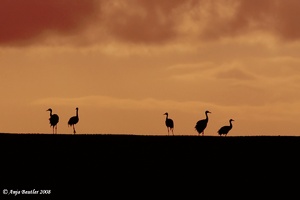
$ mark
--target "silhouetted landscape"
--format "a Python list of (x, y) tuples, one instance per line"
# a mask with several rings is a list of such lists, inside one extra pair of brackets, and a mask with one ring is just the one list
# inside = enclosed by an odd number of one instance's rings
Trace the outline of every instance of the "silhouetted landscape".
[[(235, 186), (257, 180), (256, 186), (273, 183), (282, 179), (287, 180), (297, 177), (299, 169), (298, 159), (300, 150), (300, 137), (294, 136), (186, 136), (151, 136), (125, 135), (111, 135), (101, 134), (97, 135), (81, 134), (76, 135), (58, 134), (9, 134), (1, 133), (0, 138), (2, 176), (1, 181), (3, 187), (12, 188), (37, 188), (51, 189), (54, 194), (64, 193), (75, 195), (79, 192), (93, 190), (91, 191), (107, 192), (106, 188), (128, 188), (145, 186), (144, 190), (153, 192), (158, 185), (165, 187), (182, 186), (193, 183), (202, 184), (213, 187), (224, 184), (227, 188), (229, 179)], [(153, 187), (148, 187), (153, 184)]]

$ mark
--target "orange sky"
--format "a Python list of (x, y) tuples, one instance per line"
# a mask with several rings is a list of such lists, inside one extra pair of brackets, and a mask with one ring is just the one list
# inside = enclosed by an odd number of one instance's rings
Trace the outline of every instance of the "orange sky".
[(67, 126), (68, 119), (75, 114), (75, 108), (79, 107), (79, 122), (76, 126), (77, 133), (140, 134), (166, 135), (167, 130), (164, 124), (164, 112), (169, 112), (169, 117), (175, 121), (174, 133), (178, 135), (197, 135), (194, 126), (199, 119), (203, 119), (205, 110), (211, 111), (205, 135), (217, 135), (217, 131), (222, 125), (227, 125), (230, 118), (234, 119), (233, 128), (229, 134), (233, 136), (256, 135), (300, 135), (300, 99), (300, 25), (300, 0), (214, 0), (151, 0), (113, 0), (109, 1), (101, 0), (2, 0), (0, 10), (0, 30), (1, 102), (0, 132), (35, 133), (53, 133), (48, 121), (49, 113), (45, 111), (50, 108), (59, 115), (58, 133), (72, 134), (72, 129)]

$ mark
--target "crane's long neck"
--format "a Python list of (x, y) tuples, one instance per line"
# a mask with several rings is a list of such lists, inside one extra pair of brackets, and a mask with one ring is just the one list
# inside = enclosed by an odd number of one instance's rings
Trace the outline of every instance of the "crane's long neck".
[(50, 111), (50, 118), (52, 115), (52, 110), (48, 110)]
[(166, 114), (166, 121), (168, 118), (168, 114)]
[(78, 117), (78, 109), (76, 109), (76, 117)]
[(206, 111), (205, 115), (206, 113), (206, 121), (208, 121), (208, 113)]
[(232, 121), (230, 119), (229, 123), (230, 121), (230, 126), (232, 129)]

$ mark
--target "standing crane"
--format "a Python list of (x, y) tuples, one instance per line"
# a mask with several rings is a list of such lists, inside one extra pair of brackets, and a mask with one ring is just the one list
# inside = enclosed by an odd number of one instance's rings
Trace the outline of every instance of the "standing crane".
[(52, 125), (53, 129), (53, 134), (56, 133), (57, 135), (57, 125), (59, 121), (59, 116), (56, 114), (52, 114), (52, 109), (50, 108), (47, 110), (45, 111), (50, 111), (50, 119), (49, 117), (50, 128)]
[(169, 132), (172, 131), (173, 136), (174, 134), (173, 130), (174, 128), (174, 121), (172, 119), (168, 118), (168, 112), (164, 113), (165, 116), (166, 114), (165, 124), (167, 128), (168, 132), (168, 136), (169, 134)]
[(211, 112), (207, 110), (208, 111), (205, 111), (206, 118), (198, 121), (195, 126), (195, 128), (199, 134), (200, 136), (200, 134), (204, 135), (204, 131), (207, 126), (208, 122), (208, 113), (212, 113)]
[(225, 135), (225, 137), (232, 128), (232, 121), (235, 121), (232, 119), (229, 120), (230, 125), (229, 126), (225, 126), (221, 127), (218, 131), (218, 133), (221, 137), (221, 135)]
[(71, 117), (68, 122), (68, 126), (72, 126), (73, 128), (73, 130), (74, 136), (76, 132), (75, 127), (75, 123), (76, 125), (79, 121), (78, 112), (78, 107), (76, 107), (76, 115)]

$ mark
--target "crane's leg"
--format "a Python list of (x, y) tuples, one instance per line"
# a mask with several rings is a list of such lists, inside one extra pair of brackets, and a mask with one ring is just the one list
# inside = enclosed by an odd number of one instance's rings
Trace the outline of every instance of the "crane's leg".
[(73, 124), (73, 132), (75, 136), (76, 131), (75, 130), (75, 126)]
[(57, 135), (57, 124), (55, 127), (55, 132)]

